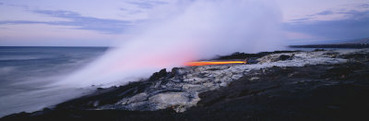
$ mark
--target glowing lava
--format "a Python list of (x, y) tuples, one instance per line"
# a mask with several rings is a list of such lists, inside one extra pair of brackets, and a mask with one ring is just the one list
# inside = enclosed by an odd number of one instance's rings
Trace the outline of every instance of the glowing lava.
[(244, 61), (201, 61), (199, 62), (188, 62), (184, 64), (187, 66), (198, 66), (213, 65), (217, 65), (232, 64), (245, 64), (248, 62)]

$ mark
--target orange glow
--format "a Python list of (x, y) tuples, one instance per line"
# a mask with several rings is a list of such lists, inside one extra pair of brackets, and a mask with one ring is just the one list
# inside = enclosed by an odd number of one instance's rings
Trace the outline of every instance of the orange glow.
[(244, 61), (202, 61), (200, 62), (188, 62), (184, 64), (187, 66), (199, 66), (212, 65), (216, 65), (231, 64), (245, 64), (248, 62)]

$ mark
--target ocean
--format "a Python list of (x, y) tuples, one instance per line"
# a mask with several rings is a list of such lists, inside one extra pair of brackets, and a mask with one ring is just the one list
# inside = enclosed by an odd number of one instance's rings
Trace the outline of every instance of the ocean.
[(79, 90), (78, 93), (74, 93), (75, 89), (61, 89), (57, 87), (51, 87), (49, 85), (59, 81), (81, 68), (82, 68), (95, 59), (104, 54), (104, 52), (109, 48), (103, 47), (0, 47), (0, 117), (13, 113), (24, 111), (35, 111), (60, 102), (67, 100), (76, 96), (80, 93), (87, 92)]

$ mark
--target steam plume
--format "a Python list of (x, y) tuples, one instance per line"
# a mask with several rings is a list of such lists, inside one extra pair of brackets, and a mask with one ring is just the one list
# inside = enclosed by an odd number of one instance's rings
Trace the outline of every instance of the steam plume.
[(279, 48), (280, 36), (279, 30), (280, 14), (278, 9), (272, 1), (268, 0), (197, 0), (199, 1), (186, 2), (183, 4), (176, 4), (175, 7), (169, 7), (153, 13), (161, 15), (148, 27), (141, 27), (139, 34), (127, 42), (123, 43), (119, 46), (110, 50), (102, 57), (60, 83), (69, 84), (74, 86), (109, 85), (127, 83), (127, 81), (133, 81), (139, 77), (146, 77), (162, 68), (168, 68), (176, 66), (181, 66), (184, 62), (214, 57), (216, 55), (223, 55), (235, 52), (254, 52), (270, 50)]

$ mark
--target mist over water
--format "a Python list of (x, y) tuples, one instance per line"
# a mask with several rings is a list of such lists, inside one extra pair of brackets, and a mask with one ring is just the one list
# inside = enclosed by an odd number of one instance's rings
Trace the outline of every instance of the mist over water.
[(89, 63), (95, 59), (100, 55), (103, 54), (106, 48), (92, 48), (70, 47), (65, 48), (63, 47), (0, 47), (0, 113), (0, 117), (13, 113), (17, 113), (23, 111), (35, 111), (61, 102), (81, 95), (91, 90), (89, 89), (82, 89), (64, 86), (49, 86), (53, 84), (61, 80), (73, 72)]
[(106, 86), (125, 84), (131, 81), (136, 81), (140, 78), (145, 78), (149, 76), (154, 72), (164, 68), (168, 68), (180, 66), (185, 62), (203, 59), (211, 58), (217, 55), (221, 55), (230, 54), (234, 52), (255, 52), (273, 50), (282, 48), (282, 37), (279, 30), (281, 15), (277, 6), (271, 0), (200, 0), (196, 1), (186, 2), (181, 1), (158, 9), (151, 16), (158, 15), (150, 24), (136, 28), (134, 32), (134, 37), (109, 50), (105, 55), (67, 78), (56, 85), (67, 85), (70, 87), (84, 87), (93, 85)]

